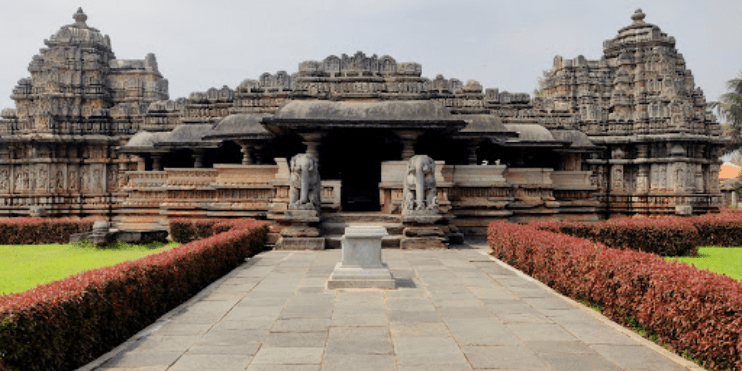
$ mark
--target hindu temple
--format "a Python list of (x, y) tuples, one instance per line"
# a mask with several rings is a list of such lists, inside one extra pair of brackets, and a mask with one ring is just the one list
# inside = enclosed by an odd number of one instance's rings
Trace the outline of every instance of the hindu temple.
[(275, 248), (310, 249), (337, 247), (342, 228), (352, 223), (373, 223), (388, 228), (383, 246), (409, 248), (442, 247), (467, 235), (482, 235), (493, 220), (525, 221), (542, 219), (591, 221), (635, 214), (697, 214), (718, 211), (721, 201), (718, 179), (721, 151), (727, 142), (672, 37), (644, 20), (645, 14), (638, 9), (615, 37), (604, 42), (600, 60), (556, 57), (537, 97), (485, 87), (475, 80), (423, 76), (422, 64), (359, 52), (301, 62), (295, 72), (278, 71), (170, 100), (167, 81), (160, 71), (154, 53), (139, 59), (117, 59), (108, 36), (87, 24), (87, 16), (80, 8), (69, 23), (50, 37), (11, 92), (16, 107), (2, 110), (0, 125), (0, 215), (7, 217), (23, 216), (86, 217), (108, 221), (121, 230), (166, 230), (169, 218), (254, 218), (270, 220)]

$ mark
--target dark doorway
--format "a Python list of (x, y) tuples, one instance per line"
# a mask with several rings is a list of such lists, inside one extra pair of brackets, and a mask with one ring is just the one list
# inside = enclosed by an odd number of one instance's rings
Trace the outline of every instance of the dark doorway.
[(381, 180), (381, 161), (398, 160), (401, 152), (401, 145), (397, 137), (383, 130), (371, 130), (355, 129), (353, 130), (338, 130), (327, 134), (320, 147), (320, 175), (323, 180), (337, 179), (341, 181), (341, 199), (343, 211), (380, 211), (379, 189), (378, 185)]

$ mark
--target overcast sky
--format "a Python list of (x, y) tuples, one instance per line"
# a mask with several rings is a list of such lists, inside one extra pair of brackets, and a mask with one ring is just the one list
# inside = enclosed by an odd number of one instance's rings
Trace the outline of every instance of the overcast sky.
[(656, 25), (677, 40), (676, 45), (710, 102), (727, 90), (724, 83), (742, 70), (742, 0), (710, 1), (650, 0), (578, 1), (452, 1), (425, 0), (323, 1), (259, 1), (147, 0), (107, 1), (79, 0), (15, 1), (3, 0), (1, 6), (0, 38), (4, 50), (0, 65), (0, 107), (13, 107), (10, 94), (18, 79), (29, 76), (27, 67), (32, 57), (61, 26), (73, 23), (72, 15), (80, 5), (88, 16), (87, 24), (110, 36), (115, 56), (120, 59), (142, 59), (149, 52), (155, 53), (161, 73), (170, 81), (170, 98), (188, 96), (190, 92), (227, 85), (234, 89), (245, 78), (257, 79), (263, 72), (296, 72), (302, 60), (321, 60), (330, 55), (352, 54), (359, 50), (367, 54), (390, 55), (399, 62), (421, 62), (424, 76), (433, 78), (438, 74), (464, 81), (475, 79), (484, 86), (512, 92), (532, 92), (542, 71), (550, 68), (555, 55), (571, 58), (582, 55), (591, 60), (602, 57), (602, 42), (615, 36), (619, 29), (631, 23), (630, 16), (640, 6), (646, 14), (645, 21)]

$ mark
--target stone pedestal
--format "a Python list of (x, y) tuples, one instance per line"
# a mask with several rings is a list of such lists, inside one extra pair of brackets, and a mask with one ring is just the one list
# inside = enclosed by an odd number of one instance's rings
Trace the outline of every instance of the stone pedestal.
[(402, 220), (404, 224), (403, 237), (400, 243), (400, 249), (446, 249), (445, 238), (445, 233), (440, 226), (435, 223), (443, 219), (443, 216), (431, 211), (424, 212), (417, 211), (403, 216)]
[(283, 223), (290, 225), (281, 230), (279, 239), (276, 244), (276, 249), (283, 250), (321, 250), (325, 248), (325, 241), (316, 225), (320, 219), (316, 210), (287, 210), (282, 220)]
[(345, 233), (342, 239), (342, 261), (336, 265), (335, 269), (327, 282), (327, 289), (350, 288), (372, 288), (395, 289), (395, 282), (386, 264), (382, 263), (381, 254), (381, 241), (383, 237), (388, 235), (385, 228), (380, 226), (354, 226), (345, 228)]

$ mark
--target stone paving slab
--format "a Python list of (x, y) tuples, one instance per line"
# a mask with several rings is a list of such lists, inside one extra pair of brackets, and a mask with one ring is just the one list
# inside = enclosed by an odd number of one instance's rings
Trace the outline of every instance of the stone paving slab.
[(540, 283), (486, 254), (488, 249), (485, 243), (471, 243), (448, 250), (418, 251), (383, 249), (383, 258), (398, 281), (396, 290), (327, 290), (324, 285), (341, 257), (341, 250), (309, 251), (269, 251), (256, 256), (117, 348), (81, 369), (85, 371), (102, 370), (249, 370), (324, 371), (335, 370), (552, 370), (702, 370), (698, 366), (673, 354), (606, 319), (596, 312), (562, 296)]

